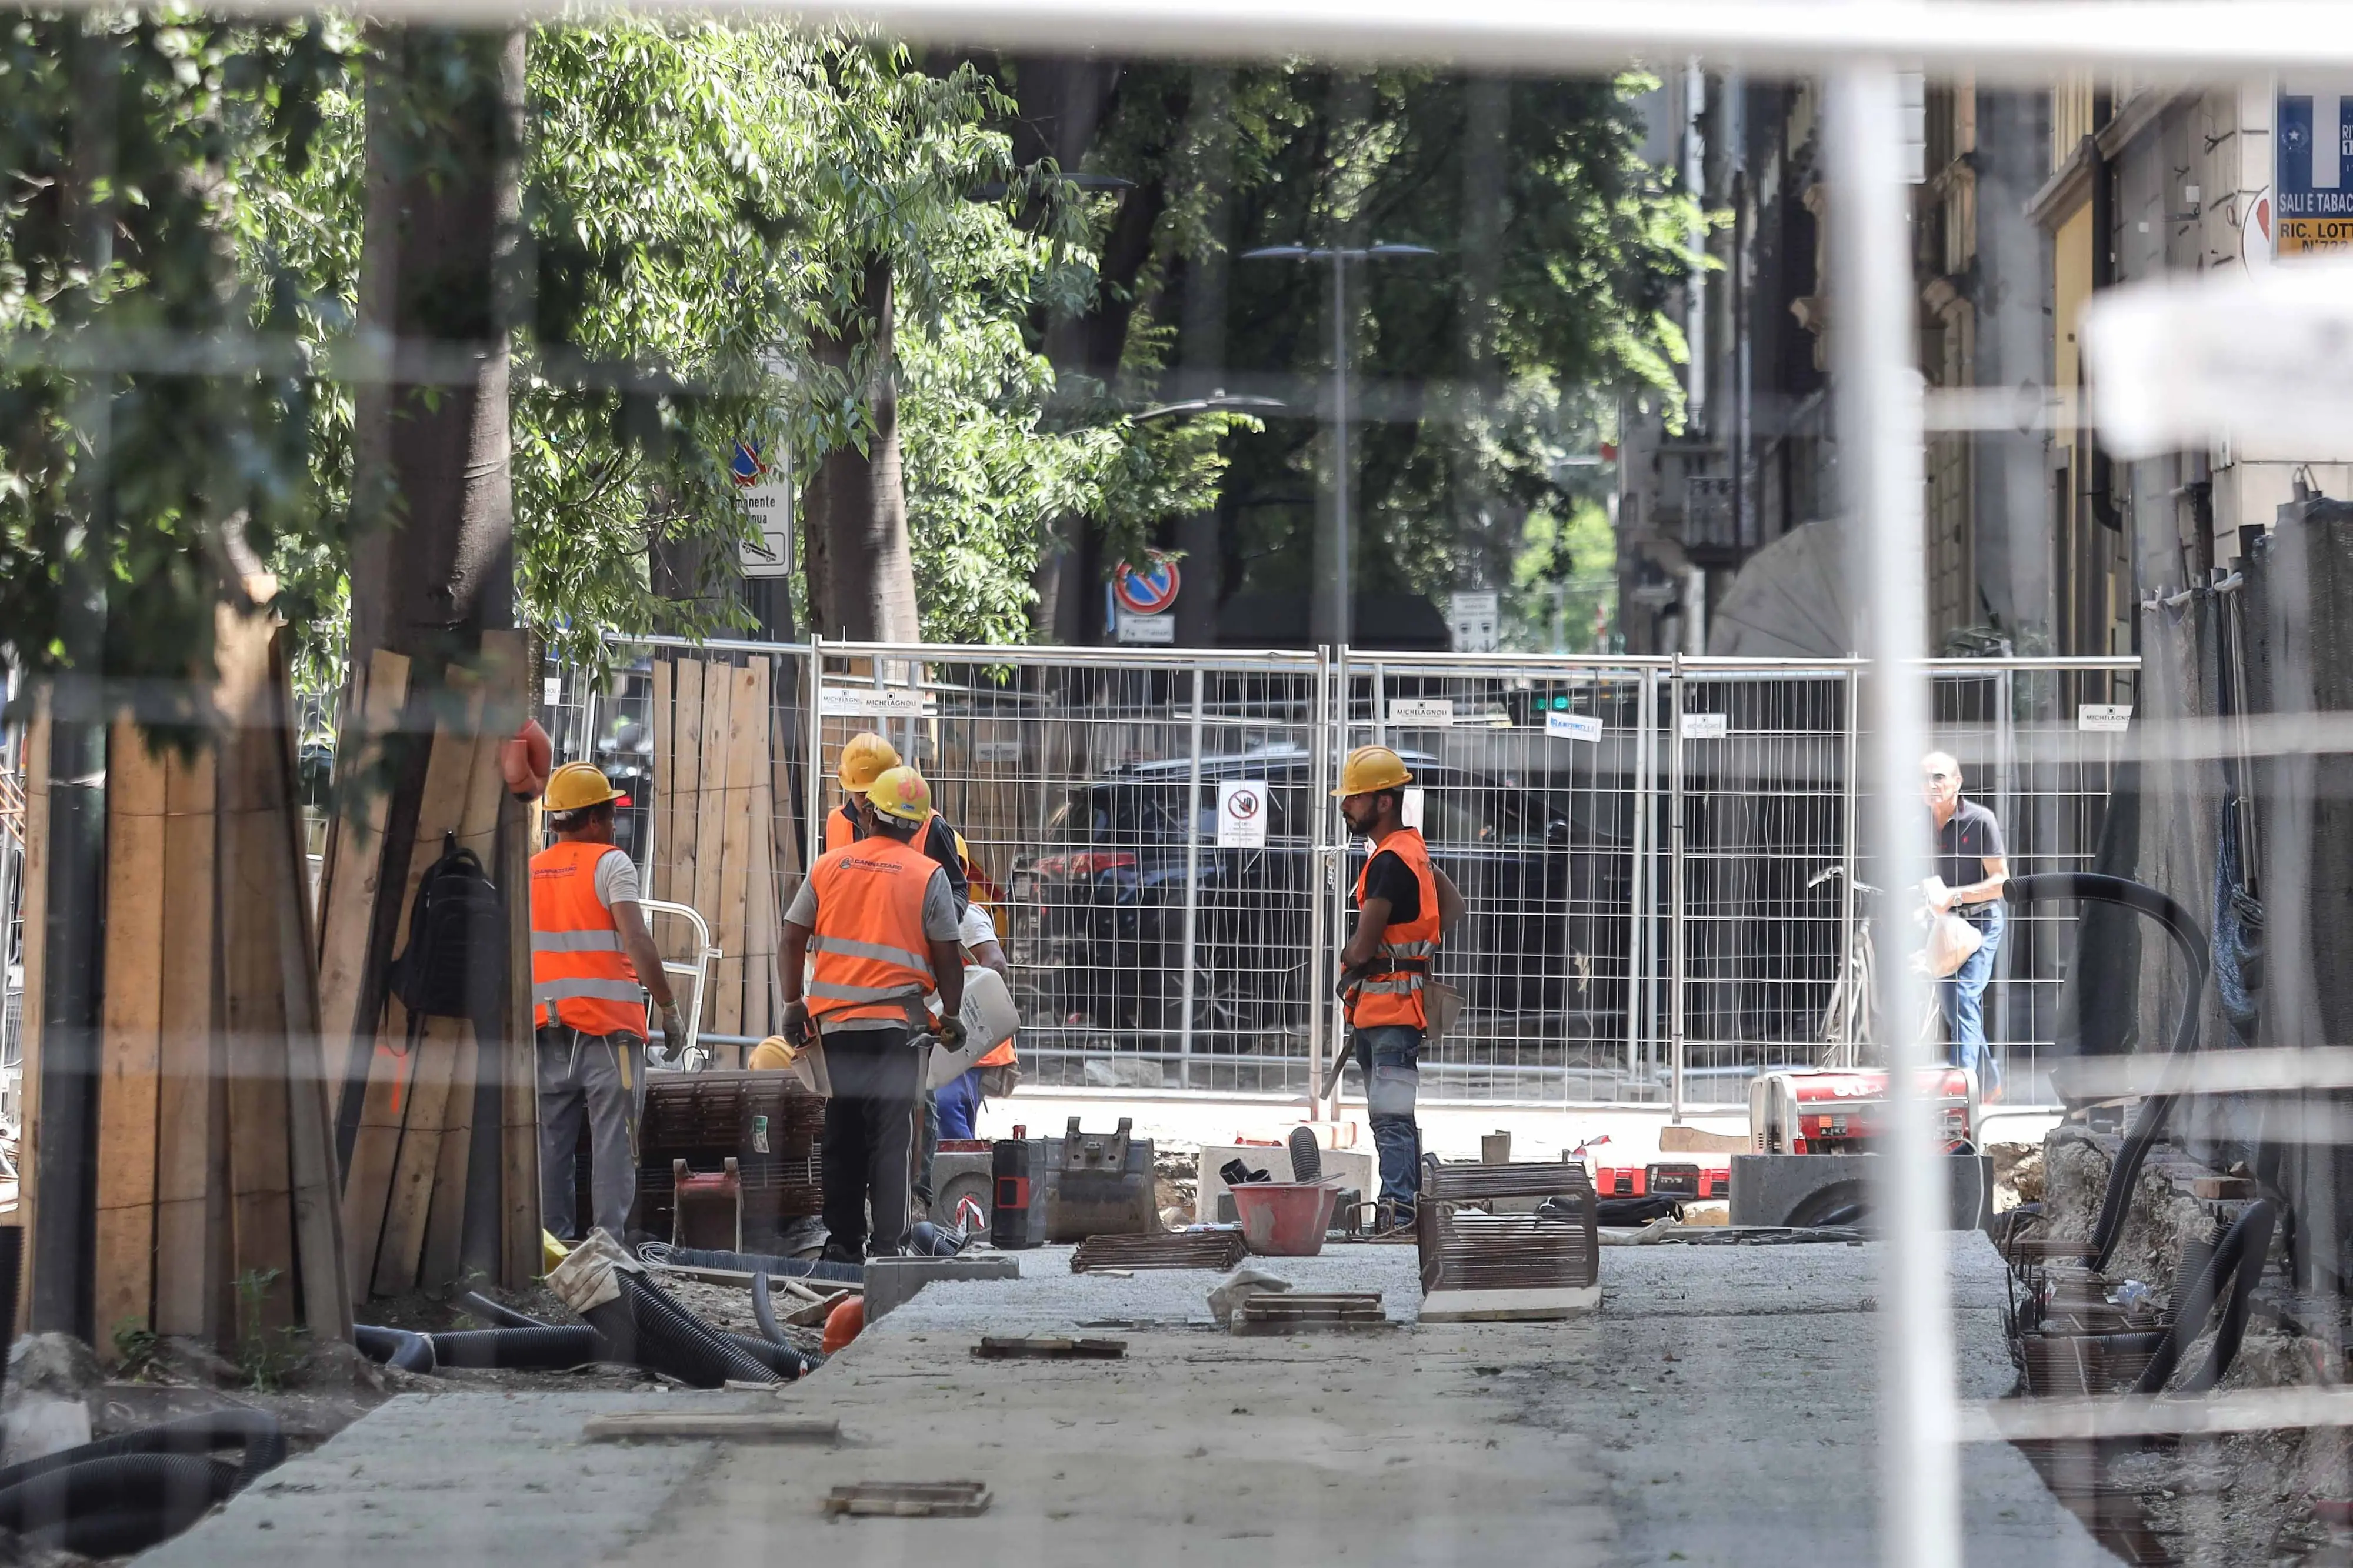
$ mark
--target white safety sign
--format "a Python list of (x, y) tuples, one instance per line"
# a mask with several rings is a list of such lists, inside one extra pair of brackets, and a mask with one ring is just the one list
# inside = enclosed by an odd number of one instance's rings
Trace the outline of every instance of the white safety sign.
[(2133, 704), (2100, 703), (2078, 704), (2078, 732), (2100, 732), (2114, 733), (2127, 732), (2133, 710)]
[(1728, 718), (1722, 713), (1687, 712), (1681, 717), (1681, 735), (1685, 740), (1722, 739), (1728, 731)]
[(923, 695), (913, 689), (828, 686), (820, 689), (820, 715), (828, 717), (845, 717), (869, 715), (890, 716), (919, 716), (925, 711)]
[(1454, 723), (1454, 704), (1451, 700), (1439, 699), (1426, 700), (1395, 700), (1388, 704), (1387, 721), (1390, 725), (1399, 726), (1446, 727)]
[(1546, 731), (1549, 736), (1599, 743), (1603, 734), (1603, 721), (1599, 716), (1551, 711), (1546, 715)]
[(1266, 846), (1269, 811), (1268, 787), (1263, 781), (1225, 781), (1219, 785), (1216, 846), (1221, 848), (1262, 848)]
[(779, 477), (744, 488), (741, 492), (759, 539), (755, 542), (747, 538), (738, 545), (739, 563), (746, 579), (789, 577), (794, 568), (793, 526), (795, 493), (787, 477)]

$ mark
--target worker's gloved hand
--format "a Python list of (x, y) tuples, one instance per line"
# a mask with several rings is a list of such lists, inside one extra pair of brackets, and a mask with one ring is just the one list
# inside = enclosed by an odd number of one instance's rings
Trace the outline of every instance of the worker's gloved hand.
[(954, 1016), (944, 1016), (937, 1021), (934, 1032), (940, 1043), (951, 1052), (961, 1049), (967, 1037), (967, 1032), (960, 1018)]
[(672, 1062), (681, 1062), (688, 1044), (688, 1029), (677, 1005), (673, 1002), (661, 1009), (661, 1024), (665, 1047)]
[(797, 998), (785, 1004), (782, 1032), (786, 1039), (797, 1047), (805, 1047), (811, 1038), (812, 1031), (807, 1003)]

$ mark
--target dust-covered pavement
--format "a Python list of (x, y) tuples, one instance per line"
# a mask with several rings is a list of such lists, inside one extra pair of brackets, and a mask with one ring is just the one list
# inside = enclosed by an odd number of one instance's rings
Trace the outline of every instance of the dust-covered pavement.
[[(353, 1568), (447, 1558), (749, 1565), (811, 1551), (831, 1563), (1150, 1563), (1233, 1559), (1395, 1563), (1835, 1563), (1875, 1555), (1877, 1336), (1889, 1326), (1873, 1299), (1872, 1246), (1611, 1247), (1601, 1313), (1566, 1324), (1398, 1325), (1382, 1332), (1236, 1339), (1208, 1325), (1209, 1273), (1141, 1271), (1127, 1279), (1069, 1275), (1067, 1248), (1026, 1253), (1019, 1282), (930, 1287), (810, 1379), (779, 1393), (406, 1395), (278, 1473), (152, 1561), (176, 1568), (326, 1562)], [(1968, 1561), (2068, 1565), (2108, 1561), (2008, 1446), (1963, 1450)], [(581, 1438), (589, 1413), (615, 1407), (770, 1410), (839, 1420), (835, 1446), (598, 1445)], [(1989, 1247), (1975, 1236), (1955, 1238), (1955, 1315), (1964, 1397), (1998, 1397), (2010, 1384), (1996, 1315), (2002, 1277)], [(994, 1496), (978, 1519), (828, 1521), (821, 1501), (833, 1485), (876, 1479), (980, 1480)], [(1355, 1246), (1311, 1260), (1252, 1260), (1305, 1289), (1374, 1289), (1409, 1308), (1416, 1290), (1410, 1247)], [(1126, 1339), (1127, 1358), (1113, 1362), (976, 1361), (969, 1352), (981, 1334), (1078, 1331)]]

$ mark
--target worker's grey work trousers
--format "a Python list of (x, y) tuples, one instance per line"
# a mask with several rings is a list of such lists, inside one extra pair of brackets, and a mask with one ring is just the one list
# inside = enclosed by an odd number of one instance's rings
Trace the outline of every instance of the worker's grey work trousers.
[(599, 1037), (564, 1026), (543, 1026), (537, 1030), (537, 1071), (543, 1225), (560, 1240), (575, 1238), (575, 1155), (584, 1115), (588, 1125), (592, 1155), (590, 1189), (593, 1224), (623, 1243), (637, 1182), (635, 1086), (640, 1075), (643, 1038), (625, 1032)]

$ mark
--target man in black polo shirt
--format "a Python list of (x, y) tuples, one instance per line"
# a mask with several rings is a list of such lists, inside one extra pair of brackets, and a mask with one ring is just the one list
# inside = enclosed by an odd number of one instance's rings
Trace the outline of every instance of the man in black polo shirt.
[(1956, 910), (1982, 934), (1982, 945), (1938, 988), (1954, 1064), (1977, 1071), (1982, 1101), (1990, 1103), (2000, 1099), (2000, 1068), (1985, 1036), (1982, 998), (1994, 972), (2006, 925), (2006, 907), (2000, 890), (2009, 875), (2001, 827), (1989, 808), (1961, 797), (1962, 775), (1957, 758), (1938, 751), (1923, 758), (1923, 790), (1935, 828), (1935, 868), (1947, 891), (1934, 905), (1937, 911)]

